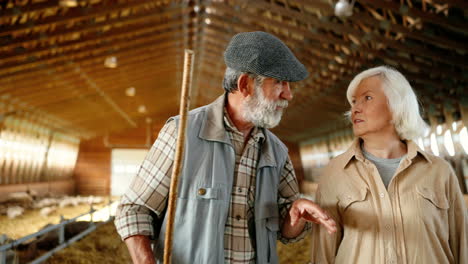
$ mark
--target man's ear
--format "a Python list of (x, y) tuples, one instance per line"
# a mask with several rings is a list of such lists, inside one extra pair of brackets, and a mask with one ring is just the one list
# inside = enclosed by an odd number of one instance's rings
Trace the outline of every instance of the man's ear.
[(245, 97), (251, 95), (252, 88), (250, 84), (249, 83), (249, 78), (248, 74), (241, 74), (237, 82), (238, 91)]

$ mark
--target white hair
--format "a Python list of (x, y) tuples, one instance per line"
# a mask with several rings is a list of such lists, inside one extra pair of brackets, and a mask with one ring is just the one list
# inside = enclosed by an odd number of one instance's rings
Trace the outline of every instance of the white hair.
[(358, 74), (350, 83), (347, 90), (347, 96), (348, 102), (352, 105), (352, 99), (358, 86), (361, 82), (363, 80), (370, 77), (377, 76), (382, 80), (382, 87), (388, 101), (389, 108), (392, 114), (392, 122), (400, 138), (406, 140), (413, 140), (423, 135), (428, 126), (421, 117), (417, 98), (411, 86), (406, 78), (398, 71), (388, 66), (380, 66), (366, 70)]
[(242, 74), (246, 74), (251, 78), (255, 80), (255, 83), (261, 85), (266, 77), (252, 73), (244, 72), (227, 67), (225, 71), (225, 74), (223, 80), (223, 87), (226, 93), (232, 93), (238, 90), (237, 83), (239, 78)]

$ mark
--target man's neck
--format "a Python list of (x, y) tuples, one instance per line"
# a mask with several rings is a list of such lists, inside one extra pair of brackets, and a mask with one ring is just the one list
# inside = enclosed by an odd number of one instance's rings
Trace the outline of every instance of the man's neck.
[(404, 156), (407, 152), (407, 148), (405, 143), (400, 140), (396, 133), (391, 133), (384, 135), (375, 135), (365, 136), (361, 138), (364, 140), (363, 147), (366, 151), (374, 156), (381, 158), (389, 159), (398, 158)]
[(242, 116), (242, 102), (241, 98), (238, 97), (240, 96), (232, 93), (229, 93), (227, 97), (226, 105), (226, 109), (230, 119), (235, 127), (244, 135), (244, 140), (248, 139), (252, 130), (254, 126), (251, 122), (245, 121), (243, 117)]

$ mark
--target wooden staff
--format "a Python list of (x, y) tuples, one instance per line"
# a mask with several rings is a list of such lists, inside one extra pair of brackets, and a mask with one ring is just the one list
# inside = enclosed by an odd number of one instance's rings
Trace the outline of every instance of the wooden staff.
[(182, 162), (185, 140), (187, 117), (190, 99), (189, 97), (192, 79), (193, 69), (193, 63), (194, 51), (186, 49), (184, 59), (184, 66), (182, 88), (180, 106), (180, 117), (178, 129), (178, 134), (173, 169), (171, 179), (169, 198), (167, 212), (167, 217), (168, 217), (165, 237), (164, 256), (164, 264), (169, 264), (171, 263), (173, 231), (174, 227), (174, 221), (176, 209), (177, 188), (178, 184), (179, 175), (182, 168)]

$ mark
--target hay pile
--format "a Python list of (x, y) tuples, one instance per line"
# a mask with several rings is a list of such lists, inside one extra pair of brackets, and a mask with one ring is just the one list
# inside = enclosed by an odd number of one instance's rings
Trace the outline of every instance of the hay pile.
[[(14, 219), (10, 219), (5, 215), (0, 215), (0, 234), (6, 234), (9, 238), (16, 239), (20, 238), (38, 231), (47, 224), (58, 224), (60, 221), (60, 215), (63, 215), (67, 219), (73, 218), (90, 210), (90, 206), (86, 204), (80, 204), (80, 205), (69, 207), (58, 208), (47, 217), (42, 216), (40, 213), (40, 209), (26, 210), (24, 214)], [(104, 207), (107, 203), (107, 200), (102, 203), (93, 205), (94, 209), (99, 209)]]
[(97, 228), (97, 230), (79, 241), (53, 255), (46, 263), (53, 264), (80, 264), (109, 263), (109, 264), (116, 263), (131, 263), (131, 259), (126, 247), (117, 233), (112, 221)]
[[(124, 242), (122, 242), (115, 229), (115, 225), (111, 222), (101, 226), (94, 232), (83, 239), (73, 244), (67, 248), (57, 253), (49, 259), (47, 263), (52, 264), (81, 264), (104, 263), (131, 263), (131, 259)], [(310, 235), (304, 239), (297, 243), (285, 245), (278, 243), (278, 251), (280, 263), (291, 264), (305, 264), (310, 262)]]
[(277, 246), (280, 263), (287, 264), (305, 264), (310, 263), (311, 257), (311, 236), (309, 233), (304, 239), (298, 242), (285, 245), (280, 242), (278, 242)]

